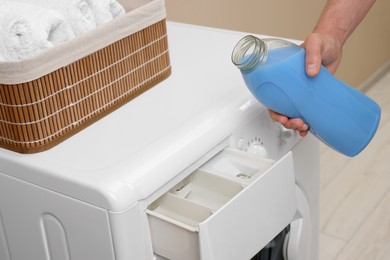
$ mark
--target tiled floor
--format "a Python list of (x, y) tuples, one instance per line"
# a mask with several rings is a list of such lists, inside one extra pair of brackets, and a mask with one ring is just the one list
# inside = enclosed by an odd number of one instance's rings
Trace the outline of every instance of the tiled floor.
[(357, 156), (352, 158), (346, 157), (322, 145), (321, 150), (321, 173), (320, 238), (320, 260), (390, 260), (390, 72), (370, 88), (366, 93), (378, 102), (382, 108), (382, 119), (377, 134), (367, 148)]

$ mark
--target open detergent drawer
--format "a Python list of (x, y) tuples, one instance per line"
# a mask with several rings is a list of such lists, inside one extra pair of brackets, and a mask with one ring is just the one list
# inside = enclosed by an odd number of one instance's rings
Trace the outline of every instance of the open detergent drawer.
[(169, 259), (187, 259), (226, 260), (249, 259), (269, 242), (284, 228), (291, 222), (296, 209), (294, 171), (291, 151), (277, 162), (267, 159), (253, 156), (245, 152), (233, 149), (226, 148), (198, 169), (176, 185), (168, 192), (152, 203), (147, 210), (154, 252)]

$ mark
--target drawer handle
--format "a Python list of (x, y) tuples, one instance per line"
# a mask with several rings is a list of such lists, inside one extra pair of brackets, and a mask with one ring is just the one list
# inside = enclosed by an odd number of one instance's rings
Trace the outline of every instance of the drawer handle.
[(249, 179), (253, 176), (251, 174), (241, 173), (239, 174), (237, 174), (236, 177), (243, 179)]

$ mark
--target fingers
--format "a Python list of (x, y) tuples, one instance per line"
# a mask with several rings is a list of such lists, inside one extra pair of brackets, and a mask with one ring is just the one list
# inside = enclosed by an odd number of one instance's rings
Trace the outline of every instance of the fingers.
[(270, 110), (268, 110), (269, 114), (271, 118), (272, 119), (278, 122), (284, 126), (284, 127), (289, 129), (296, 130), (300, 133), (298, 134), (303, 137), (306, 136), (309, 128), (307, 124), (305, 124), (303, 120), (299, 118), (289, 119), (289, 118), (274, 111)]
[(335, 74), (336, 71), (339, 65), (339, 62), (334, 62), (334, 63), (327, 65), (326, 68), (331, 74)]
[(285, 116), (278, 113), (274, 111), (269, 109), (268, 112), (272, 120), (273, 119), (275, 121), (279, 122), (280, 124), (285, 125), (288, 121), (288, 117)]
[(297, 130), (302, 137), (306, 136), (309, 128), (307, 124), (304, 123), (302, 119), (298, 118), (293, 118), (295, 119), (289, 119), (288, 122), (283, 126), (289, 129)]

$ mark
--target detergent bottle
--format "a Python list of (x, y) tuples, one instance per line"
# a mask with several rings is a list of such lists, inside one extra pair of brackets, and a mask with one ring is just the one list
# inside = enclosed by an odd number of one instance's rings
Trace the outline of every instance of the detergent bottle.
[(232, 53), (232, 62), (239, 68), (247, 86), (256, 99), (269, 109), (291, 118), (301, 118), (309, 127), (309, 131), (327, 145), (347, 156), (355, 156), (366, 147), (373, 137), (379, 125), (381, 110), (377, 103), (364, 94), (339, 80), (330, 73), (322, 66), (318, 75), (314, 77), (307, 76), (305, 69), (305, 49), (289, 41), (271, 38), (261, 39), (251, 35), (247, 35), (238, 42)]

